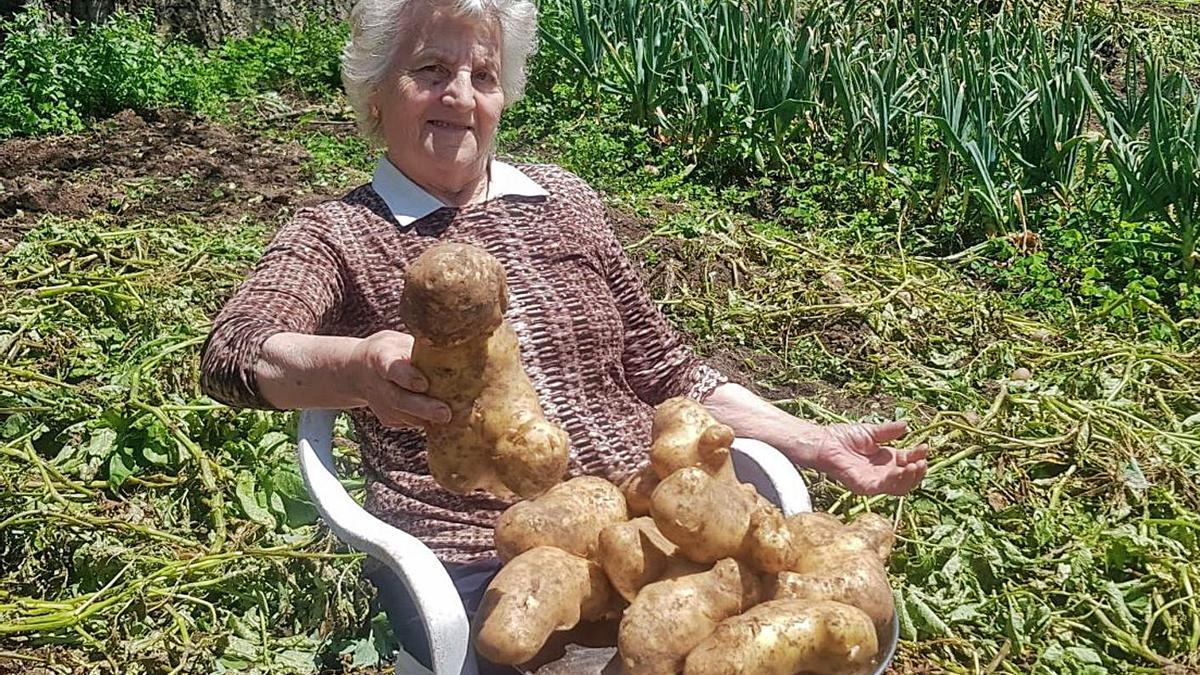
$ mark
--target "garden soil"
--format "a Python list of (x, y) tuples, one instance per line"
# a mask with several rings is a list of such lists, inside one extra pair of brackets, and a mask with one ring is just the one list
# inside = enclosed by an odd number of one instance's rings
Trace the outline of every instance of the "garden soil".
[(123, 218), (183, 215), (194, 218), (276, 218), (282, 211), (315, 202), (327, 196), (312, 192), (302, 170), (308, 154), (299, 144), (275, 140), (256, 132), (206, 121), (185, 113), (169, 111), (139, 115), (127, 110), (79, 135), (16, 139), (0, 143), (0, 240), (12, 241), (45, 215), (74, 219), (98, 213), (118, 214)]

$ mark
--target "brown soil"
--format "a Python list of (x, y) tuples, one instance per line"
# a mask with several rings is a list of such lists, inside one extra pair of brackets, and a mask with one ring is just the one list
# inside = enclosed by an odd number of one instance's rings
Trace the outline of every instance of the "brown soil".
[(18, 139), (0, 143), (0, 240), (11, 239), (45, 215), (80, 217), (102, 211), (129, 217), (186, 213), (199, 218), (241, 216), (272, 219), (284, 208), (318, 201), (322, 196), (313, 194), (301, 172), (308, 155), (298, 144), (272, 140), (254, 132), (213, 123), (181, 112), (166, 111), (140, 116), (127, 110), (80, 135)]

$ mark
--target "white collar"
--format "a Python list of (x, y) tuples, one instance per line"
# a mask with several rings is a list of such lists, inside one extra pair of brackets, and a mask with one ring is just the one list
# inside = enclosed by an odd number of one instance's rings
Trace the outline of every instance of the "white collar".
[[(393, 165), (384, 155), (378, 160), (372, 179), (372, 187), (386, 203), (399, 225), (405, 226), (447, 205), (420, 187)], [(509, 195), (533, 197), (545, 196), (549, 194), (543, 187), (516, 168), (493, 158), (490, 162), (490, 179), (486, 201)]]

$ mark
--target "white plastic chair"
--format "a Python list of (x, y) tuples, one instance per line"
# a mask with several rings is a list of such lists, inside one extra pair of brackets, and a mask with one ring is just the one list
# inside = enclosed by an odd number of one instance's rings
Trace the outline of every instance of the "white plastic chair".
[[(338, 480), (332, 454), (332, 432), (338, 410), (306, 410), (301, 413), (298, 426), (298, 452), (301, 471), (315, 506), (335, 535), (353, 548), (366, 553), (387, 566), (400, 581), (414, 600), (429, 638), (433, 672), (437, 675), (477, 675), (476, 659), (470, 643), (470, 626), (457, 591), (447, 571), (431, 551), (419, 540), (371, 515), (352, 499)], [(779, 506), (785, 515), (812, 510), (806, 485), (794, 465), (775, 448), (754, 439), (737, 439), (733, 445), (734, 470), (740, 481), (754, 485), (760, 494)]]

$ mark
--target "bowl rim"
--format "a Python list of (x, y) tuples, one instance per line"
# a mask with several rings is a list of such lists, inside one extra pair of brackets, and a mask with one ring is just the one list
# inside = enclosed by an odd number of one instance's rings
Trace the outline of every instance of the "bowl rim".
[(881, 658), (879, 664), (871, 675), (884, 675), (890, 666), (898, 649), (899, 639), (899, 619), (898, 610), (896, 610), (890, 623), (887, 644), (880, 650)]

